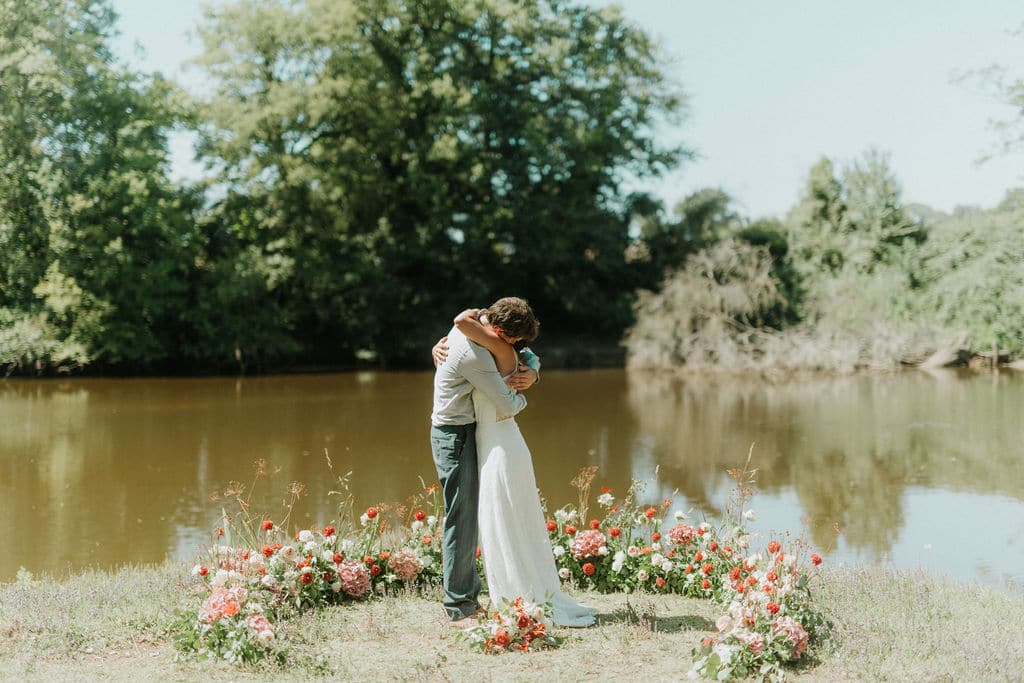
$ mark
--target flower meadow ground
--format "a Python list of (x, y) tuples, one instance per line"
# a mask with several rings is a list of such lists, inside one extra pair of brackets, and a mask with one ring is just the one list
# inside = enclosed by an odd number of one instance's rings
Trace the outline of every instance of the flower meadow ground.
[[(132, 567), (109, 573), (90, 572), (58, 580), (38, 578), (0, 585), (0, 680), (296, 680), (300, 679), (393, 680), (680, 680), (692, 664), (691, 650), (716, 631), (714, 622), (722, 610), (710, 601), (671, 594), (578, 593), (577, 598), (602, 610), (599, 625), (588, 629), (557, 629), (567, 639), (560, 649), (493, 657), (465, 647), (445, 622), (438, 592), (410, 593), (305, 612), (280, 623), (278, 635), (288, 643), (288, 660), (234, 666), (217, 660), (179, 660), (171, 638), (176, 611), (191, 608), (195, 596), (188, 590), (190, 566), (172, 562), (159, 567)], [(897, 573), (880, 568), (822, 570), (817, 597), (834, 626), (834, 645), (818, 649), (816, 658), (788, 671), (789, 680), (889, 680), (1020, 681), (1024, 675), (1024, 595), (973, 585), (956, 584), (922, 573)]]

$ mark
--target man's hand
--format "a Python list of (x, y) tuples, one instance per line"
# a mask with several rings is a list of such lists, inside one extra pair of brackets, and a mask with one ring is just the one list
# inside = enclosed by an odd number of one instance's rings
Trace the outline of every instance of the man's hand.
[(516, 391), (523, 391), (530, 388), (537, 381), (538, 377), (537, 372), (533, 370), (524, 364), (520, 364), (518, 370), (507, 381), (508, 386)]
[(432, 356), (435, 367), (438, 367), (446, 360), (448, 352), (447, 340), (447, 336), (440, 339), (432, 349)]

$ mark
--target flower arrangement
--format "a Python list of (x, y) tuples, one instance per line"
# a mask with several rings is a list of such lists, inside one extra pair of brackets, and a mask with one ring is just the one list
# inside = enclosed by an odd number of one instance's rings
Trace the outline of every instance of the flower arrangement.
[(477, 624), (462, 631), (459, 635), (460, 639), (468, 640), (471, 646), (487, 654), (498, 654), (511, 651), (527, 652), (533, 650), (558, 648), (565, 640), (549, 632), (546, 625), (551, 623), (552, 608), (550, 602), (539, 604), (528, 603), (522, 598), (517, 598), (513, 601), (503, 600), (499, 608), (485, 617), (480, 617)]
[[(801, 561), (809, 549), (800, 541), (787, 548), (772, 538), (760, 552), (751, 547), (755, 538), (742, 526), (756, 517), (750, 509), (740, 513), (751, 494), (752, 478), (745, 468), (729, 472), (738, 480), (735, 513), (717, 527), (707, 522), (692, 523), (681, 509), (670, 514), (671, 498), (656, 504), (640, 503), (642, 488), (635, 482), (621, 499), (605, 486), (596, 500), (601, 511), (588, 520), (587, 497), (596, 468), (585, 468), (573, 482), (580, 490), (580, 505), (557, 508), (545, 524), (560, 579), (581, 588), (603, 592), (663, 592), (713, 600), (726, 607), (716, 623), (717, 631), (694, 650), (690, 676), (721, 680), (750, 676), (780, 678), (785, 664), (803, 658), (808, 648), (827, 634), (829, 625), (815, 608), (809, 587), (814, 568), (823, 561), (817, 554), (809, 554), (810, 568)], [(224, 515), (224, 525), (216, 530), (217, 543), (211, 546), (192, 571), (203, 604), (179, 623), (178, 647), (182, 652), (246, 663), (273, 654), (280, 656), (273, 623), (295, 611), (353, 602), (441, 583), (441, 502), (437, 485), (427, 487), (407, 506), (371, 506), (356, 517), (350, 505), (337, 522), (318, 529), (301, 529), (289, 537), (286, 532), (287, 516), (280, 522), (246, 516), (241, 527)], [(506, 603), (460, 635), (485, 654), (557, 647), (564, 640), (549, 631), (551, 604), (531, 605), (520, 599)], [(242, 546), (230, 544), (235, 537), (246, 540)]]

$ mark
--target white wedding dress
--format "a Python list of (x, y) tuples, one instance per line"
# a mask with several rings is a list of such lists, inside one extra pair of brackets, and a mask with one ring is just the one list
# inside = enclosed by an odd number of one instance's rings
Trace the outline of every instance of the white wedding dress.
[(504, 599), (512, 600), (519, 597), (535, 603), (552, 602), (554, 624), (575, 627), (591, 626), (595, 621), (595, 609), (581, 605), (562, 591), (545, 525), (530, 452), (514, 418), (499, 419), (494, 404), (480, 392), (473, 392), (477, 424), (476, 435), (480, 472), (479, 513), (480, 542), (489, 595), (495, 607)]

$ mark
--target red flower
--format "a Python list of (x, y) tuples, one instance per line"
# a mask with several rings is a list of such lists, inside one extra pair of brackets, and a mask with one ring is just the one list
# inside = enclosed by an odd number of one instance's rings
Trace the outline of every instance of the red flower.
[(657, 512), (655, 508), (651, 507), (644, 512), (646, 518), (650, 519), (654, 518)]
[(656, 542), (661, 540), (661, 534), (655, 531), (652, 535), (652, 541)]
[(479, 546), (476, 549), (475, 553), (475, 557), (478, 558), (480, 558), (481, 554), (481, 550)]
[(430, 494), (440, 490), (440, 485), (438, 484), (435, 484), (425, 487), (425, 493)]
[(502, 629), (498, 630), (493, 639), (495, 644), (502, 648), (507, 647), (510, 643), (510, 637), (507, 631)]
[(270, 558), (274, 552), (273, 548), (268, 545), (263, 545), (261, 551), (266, 558)]
[(381, 560), (386, 560), (390, 558), (390, 553), (388, 552), (381, 552), (378, 557)]
[(685, 568), (684, 572), (687, 574), (693, 573), (694, 567), (692, 564), (688, 564)]
[(765, 584), (762, 588), (763, 592), (767, 594), (769, 594), (774, 590), (772, 586), (769, 584)]
[(822, 559), (820, 556), (816, 554), (812, 554), (810, 560), (811, 558), (811, 562), (815, 565), (820, 565), (822, 561)]
[(325, 582), (330, 582), (332, 577), (332, 573), (330, 571), (327, 571), (323, 572), (322, 577)]
[(266, 531), (270, 531), (273, 528), (274, 524), (271, 520), (268, 519), (263, 521), (261, 527), (262, 525), (262, 530)]
[(422, 536), (421, 541), (424, 545), (428, 545), (428, 546), (432, 544), (432, 536), (429, 534), (424, 534), (426, 535)]
[(610, 493), (614, 492), (612, 488), (602, 486), (601, 489), (602, 494)]
[(426, 518), (426, 514), (423, 510), (419, 509), (415, 511), (414, 516), (415, 520), (420, 521), (424, 521)]
[(776, 562), (781, 564), (785, 558), (785, 554), (783, 552), (779, 552), (776, 557)]
[(718, 547), (718, 545), (716, 541), (712, 541), (708, 546), (710, 551), (713, 552), (717, 551)]
[(198, 574), (201, 576), (205, 576), (208, 574), (209, 570), (206, 566), (201, 565), (199, 569)]
[(704, 590), (710, 589), (711, 585), (710, 581), (708, 579), (704, 579), (701, 585)]
[(371, 575), (375, 577), (380, 575), (383, 569), (377, 564), (373, 564), (370, 568)]
[(335, 529), (332, 525), (328, 525), (323, 528), (322, 532), (323, 536), (328, 537), (335, 535)]
[(615, 537), (619, 537), (621, 533), (621, 530), (617, 527), (613, 527), (615, 526), (609, 528), (608, 532), (610, 536)]
[(216, 530), (217, 535), (220, 537), (224, 536), (224, 529), (220, 527), (219, 526)]
[(344, 559), (344, 555), (340, 553), (334, 553), (333, 557), (333, 561), (337, 564), (340, 564)]
[(779, 551), (780, 547), (779, 541), (773, 540), (769, 542), (767, 548), (769, 553), (774, 554)]
[(596, 568), (593, 564), (588, 562), (582, 566), (582, 570), (585, 575), (590, 576), (596, 572)]
[(747, 580), (748, 585), (753, 586), (757, 584), (757, 580), (754, 576), (750, 576)]
[(701, 571), (706, 575), (710, 574), (713, 568), (712, 564), (711, 563), (707, 563), (702, 566)]
[(574, 535), (577, 531), (575, 527), (571, 525), (566, 525), (565, 530), (566, 534), (570, 535)]
[(311, 573), (304, 573), (300, 575), (300, 580), (302, 584), (307, 585), (311, 584), (314, 580)]
[(517, 626), (520, 628), (527, 628), (531, 623), (531, 618), (524, 613), (519, 615), (517, 622)]
[(729, 554), (730, 556), (733, 550), (731, 546), (727, 545), (723, 548), (723, 553), (728, 556)]
[(557, 523), (551, 519), (546, 522), (546, 528), (549, 533), (554, 533), (557, 529)]
[(740, 577), (741, 571), (740, 567), (736, 566), (738, 567), (733, 567), (730, 571), (730, 578), (737, 581)]
[(702, 536), (706, 533), (704, 528), (699, 526), (696, 532), (698, 536)]
[(656, 584), (658, 588), (663, 588), (666, 584), (665, 580), (661, 577), (657, 577), (656, 580)]
[(780, 609), (779, 605), (773, 602), (769, 602), (766, 606), (767, 610), (774, 615), (778, 613)]
[(378, 514), (377, 508), (373, 507), (369, 507), (366, 511), (366, 516), (371, 520), (376, 518)]
[(702, 551), (698, 551), (694, 556), (694, 560), (699, 563), (700, 562), (704, 559), (704, 555), (703, 555)]
[(363, 561), (365, 564), (370, 565), (373, 563), (373, 559), (371, 555), (368, 555), (364, 556)]
[(592, 530), (598, 530), (600, 527), (600, 523), (598, 520), (594, 519), (590, 521), (589, 525)]
[(705, 646), (710, 646), (714, 645), (715, 641), (712, 637), (705, 637), (702, 641), (702, 645)]
[(766, 578), (769, 582), (773, 582), (777, 581), (778, 577), (776, 573), (773, 571), (771, 571), (767, 573)]

